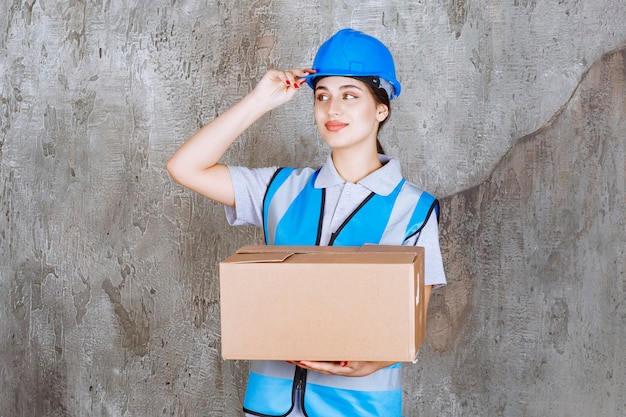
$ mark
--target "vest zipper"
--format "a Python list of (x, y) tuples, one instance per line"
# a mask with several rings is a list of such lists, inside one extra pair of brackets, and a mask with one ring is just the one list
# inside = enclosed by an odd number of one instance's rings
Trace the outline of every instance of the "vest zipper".
[(304, 408), (304, 398), (307, 374), (307, 370), (300, 367), (296, 366), (296, 369), (294, 379), (294, 391), (293, 396), (294, 404), (294, 408), (298, 407), (303, 414), (306, 415)]

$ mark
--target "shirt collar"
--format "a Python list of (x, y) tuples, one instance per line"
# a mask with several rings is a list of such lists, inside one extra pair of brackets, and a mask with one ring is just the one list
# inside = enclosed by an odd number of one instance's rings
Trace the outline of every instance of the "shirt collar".
[[(383, 166), (370, 174), (358, 182), (358, 184), (377, 194), (385, 196), (392, 192), (403, 178), (402, 176), (400, 162), (397, 158), (379, 154), (378, 157)], [(329, 155), (326, 162), (322, 167), (314, 184), (315, 188), (328, 188), (337, 185), (345, 184), (345, 180), (337, 173), (331, 155)]]

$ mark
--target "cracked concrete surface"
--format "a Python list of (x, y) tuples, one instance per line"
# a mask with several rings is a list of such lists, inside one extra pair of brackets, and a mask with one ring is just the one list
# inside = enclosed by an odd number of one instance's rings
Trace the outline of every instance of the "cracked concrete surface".
[[(262, 241), (259, 229), (227, 227), (223, 209), (173, 184), (164, 169), (165, 161), (185, 138), (248, 91), (268, 67), (309, 66), (319, 43), (340, 27), (351, 26), (382, 38), (395, 54), (403, 91), (380, 138), (389, 154), (399, 155), (408, 178), (442, 198), (441, 233), (449, 285), (434, 295), (429, 317), (428, 340), (416, 365), (405, 367), (405, 416), (572, 416), (583, 415), (622, 416), (626, 410), (625, 383), (625, 243), (626, 31), (626, 10), (618, 0), (430, 2), (362, 1), (309, 2), (305, 14), (301, 3), (278, 1), (157, 1), (150, 2), (0, 1), (0, 386), (0, 414), (10, 416), (239, 416), (248, 364), (220, 359), (217, 262), (242, 245)], [(316, 165), (327, 155), (314, 132), (310, 94), (305, 94), (255, 124), (233, 147), (224, 161), (249, 165)]]

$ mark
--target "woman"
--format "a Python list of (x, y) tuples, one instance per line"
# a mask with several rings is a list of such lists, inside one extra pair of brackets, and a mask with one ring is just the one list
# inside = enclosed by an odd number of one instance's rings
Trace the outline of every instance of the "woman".
[[(394, 61), (389, 51), (378, 39), (351, 29), (343, 29), (326, 41), (317, 52), (312, 69), (269, 70), (251, 93), (193, 135), (174, 155), (167, 164), (168, 171), (178, 182), (192, 190), (225, 205), (230, 225), (254, 225), (263, 227), (267, 244), (358, 246), (367, 243), (425, 246), (426, 250), (426, 302), (433, 286), (446, 285), (438, 240), (437, 217), (438, 201), (401, 177), (399, 160), (383, 155), (377, 136), (380, 127), (389, 117), (391, 100), (400, 94), (400, 84), (396, 79)], [(302, 361), (294, 362), (256, 361), (252, 363), (243, 409), (250, 416), (400, 416), (402, 405), (400, 365), (388, 362), (324, 362)], [(318, 169), (228, 167), (218, 162), (229, 147), (250, 125), (269, 111), (291, 100), (305, 82), (314, 90), (314, 115), (320, 135), (331, 151), (325, 165)]]

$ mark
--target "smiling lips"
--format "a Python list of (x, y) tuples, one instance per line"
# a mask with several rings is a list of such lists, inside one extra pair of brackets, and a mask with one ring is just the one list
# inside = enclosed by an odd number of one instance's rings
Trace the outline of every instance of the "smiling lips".
[(344, 128), (348, 124), (337, 121), (329, 121), (325, 123), (325, 125), (326, 129), (331, 132), (337, 132)]

